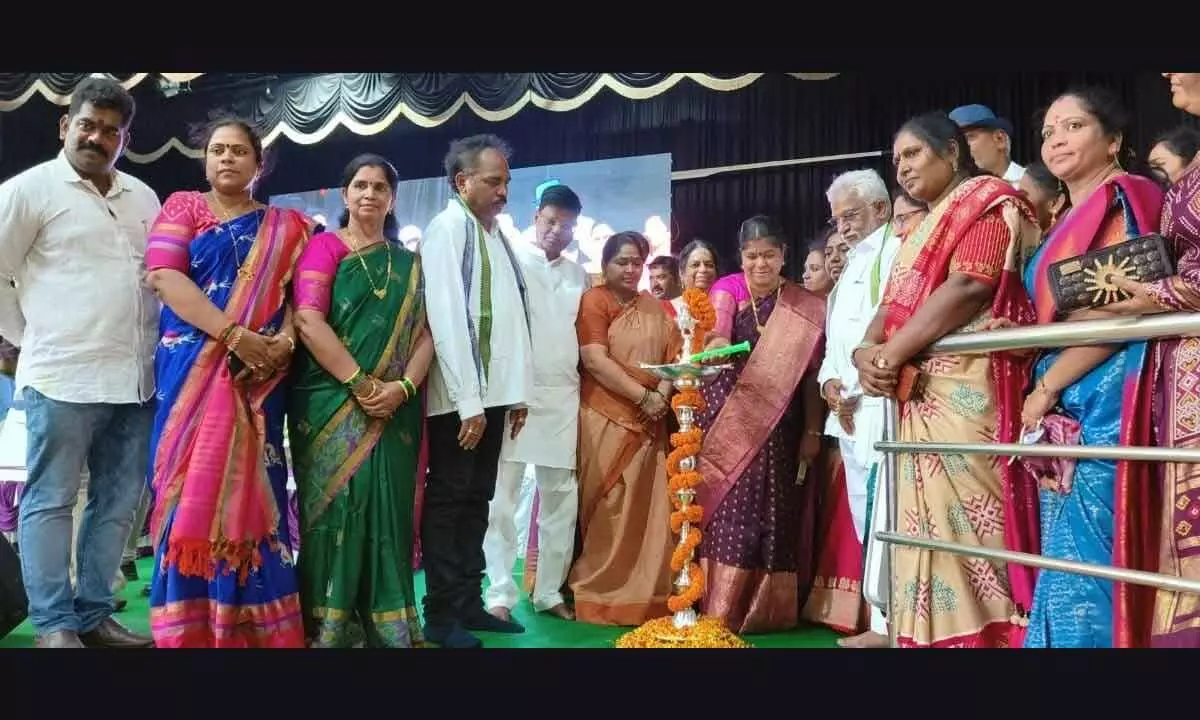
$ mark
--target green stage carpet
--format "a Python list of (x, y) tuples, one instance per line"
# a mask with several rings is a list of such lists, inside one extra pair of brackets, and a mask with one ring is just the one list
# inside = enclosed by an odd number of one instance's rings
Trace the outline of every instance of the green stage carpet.
[[(517, 635), (479, 634), (487, 648), (598, 648), (609, 647), (626, 629), (564, 621), (555, 617), (535, 612), (525, 596), (514, 612), (515, 619), (525, 625), (527, 632)], [(746, 640), (756, 647), (778, 648), (835, 647), (837, 635), (827, 628), (810, 626), (784, 633), (746, 636)], [(115, 616), (134, 631), (148, 633), (148, 599), (140, 594), (151, 575), (152, 558), (144, 558), (137, 563), (141, 580), (129, 584), (122, 595), (128, 602), (126, 609)], [(32, 648), (34, 644), (34, 632), (31, 625), (26, 622), (0, 641), (0, 648)], [(418, 596), (424, 593), (423, 573), (418, 573), (416, 579)], [(515, 574), (520, 578), (520, 567)]]

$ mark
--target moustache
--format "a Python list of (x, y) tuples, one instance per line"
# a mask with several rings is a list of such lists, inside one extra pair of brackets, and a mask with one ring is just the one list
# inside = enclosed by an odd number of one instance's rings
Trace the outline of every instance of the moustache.
[(100, 146), (90, 143), (83, 143), (78, 146), (79, 151), (91, 150), (101, 155), (106, 158), (108, 157), (108, 153)]

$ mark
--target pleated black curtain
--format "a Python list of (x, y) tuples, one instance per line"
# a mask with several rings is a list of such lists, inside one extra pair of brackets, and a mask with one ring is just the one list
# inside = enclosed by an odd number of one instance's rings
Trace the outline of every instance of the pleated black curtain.
[[(1071, 85), (1091, 83), (1112, 87), (1135, 112), (1135, 125), (1128, 140), (1143, 158), (1151, 136), (1185, 120), (1171, 105), (1165, 80), (1153, 73), (991, 73), (930, 75), (883, 73), (845, 73), (828, 80), (800, 80), (783, 73), (768, 73), (739, 91), (721, 92), (684, 79), (655, 98), (634, 101), (606, 88), (576, 108), (558, 113), (527, 101), (531, 94), (569, 104), (594, 84), (595, 74), (561, 73), (459, 75), (437, 74), (395, 76), (383, 74), (291, 79), (266, 94), (261, 87), (235, 94), (205, 91), (198, 79), (194, 92), (165, 100), (149, 82), (133, 88), (140, 107), (131, 147), (141, 152), (186, 133), (187, 124), (202, 122), (213, 109), (231, 109), (250, 116), (267, 128), (285, 124), (302, 135), (319, 129), (339, 113), (353, 118), (374, 133), (360, 136), (341, 126), (313, 144), (296, 143), (283, 135), (271, 145), (273, 168), (260, 187), (260, 197), (336, 185), (343, 165), (360, 152), (377, 152), (391, 159), (406, 179), (440, 175), (443, 155), (451, 139), (479, 132), (498, 133), (514, 147), (513, 166), (520, 167), (669, 152), (678, 171), (883, 150), (883, 156), (719, 174), (672, 183), (673, 233), (676, 248), (698, 235), (716, 244), (727, 267), (736, 260), (735, 234), (741, 221), (754, 213), (778, 215), (793, 243), (788, 272), (799, 275), (800, 250), (819, 230), (830, 213), (823, 193), (836, 173), (866, 167), (877, 169), (891, 183), (890, 143), (895, 130), (912, 114), (974, 102), (983, 102), (1015, 122), (1014, 157), (1024, 165), (1038, 156), (1038, 110)], [(59, 147), (55, 122), (64, 109), (31, 100), (18, 111), (3, 114), (0, 172), (5, 176), (53, 155)], [(126, 162), (121, 167), (147, 181), (163, 196), (174, 190), (203, 186), (201, 163), (170, 149), (149, 165)], [(486, 117), (508, 114), (517, 102), (524, 106), (506, 119), (486, 120), (467, 106), (450, 111), (466, 91)], [(625, 86), (652, 86), (663, 73), (619, 74)], [(389, 126), (381, 127), (400, 104), (418, 120), (401, 113)]]

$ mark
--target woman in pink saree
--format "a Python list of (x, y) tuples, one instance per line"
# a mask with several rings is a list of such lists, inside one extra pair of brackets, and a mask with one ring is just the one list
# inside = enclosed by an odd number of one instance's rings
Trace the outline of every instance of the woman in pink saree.
[(744, 222), (739, 233), (742, 272), (721, 278), (710, 292), (717, 318), (712, 347), (750, 341), (752, 353), (734, 357), (733, 364), (702, 391), (707, 407), (696, 422), (706, 432), (698, 464), (703, 478), (696, 501), (705, 509), (699, 563), (708, 579), (701, 612), (721, 619), (730, 630), (738, 634), (787, 630), (798, 625), (800, 608), (812, 581), (815, 532), (815, 507), (801, 471), (818, 459), (825, 411), (815, 379), (824, 344), (825, 300), (781, 277), (786, 242), (776, 221), (759, 215)]

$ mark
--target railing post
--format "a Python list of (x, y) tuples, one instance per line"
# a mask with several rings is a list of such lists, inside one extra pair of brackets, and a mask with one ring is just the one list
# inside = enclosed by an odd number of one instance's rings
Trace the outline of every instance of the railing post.
[[(885, 486), (885, 496), (888, 500), (887, 517), (888, 532), (898, 533), (899, 467), (899, 457), (897, 452), (885, 452), (883, 465)], [(890, 646), (894, 648), (898, 647), (898, 605), (896, 593), (895, 568), (895, 555), (898, 548), (894, 543), (887, 543), (886, 564), (885, 572), (888, 587), (887, 616)], [(884, 398), (884, 440), (890, 442), (899, 442), (899, 407), (897, 399)]]

